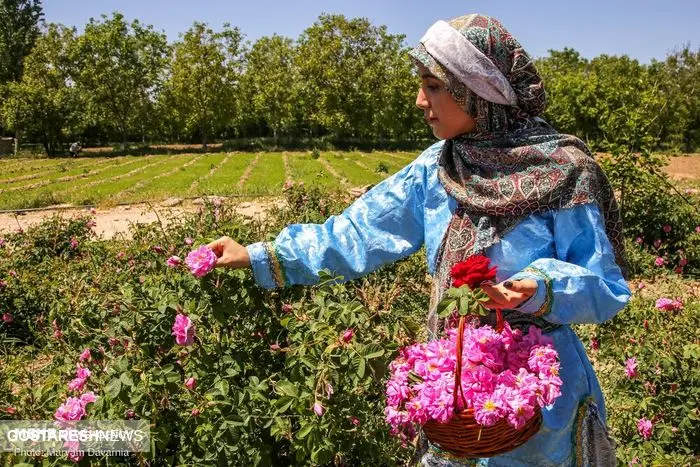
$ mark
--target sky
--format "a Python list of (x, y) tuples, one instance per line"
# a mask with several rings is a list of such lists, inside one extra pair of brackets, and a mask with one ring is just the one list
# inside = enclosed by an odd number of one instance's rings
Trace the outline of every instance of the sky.
[(174, 41), (196, 21), (206, 22), (216, 30), (226, 22), (238, 27), (249, 41), (275, 33), (295, 39), (323, 13), (336, 13), (350, 17), (367, 17), (374, 25), (386, 25), (391, 34), (405, 34), (408, 46), (417, 43), (427, 28), (440, 18), (446, 20), (469, 13), (482, 13), (498, 18), (533, 57), (547, 56), (550, 49), (560, 50), (567, 46), (576, 49), (583, 57), (592, 58), (601, 54), (616, 55), (625, 54), (648, 64), (653, 58), (663, 60), (668, 54), (687, 44), (697, 50), (700, 46), (700, 0), (464, 0), (460, 1), (426, 0), (251, 0), (43, 0), (45, 20), (77, 27), (80, 31), (90, 18), (119, 11), (129, 20), (137, 19), (167, 34), (169, 41)]

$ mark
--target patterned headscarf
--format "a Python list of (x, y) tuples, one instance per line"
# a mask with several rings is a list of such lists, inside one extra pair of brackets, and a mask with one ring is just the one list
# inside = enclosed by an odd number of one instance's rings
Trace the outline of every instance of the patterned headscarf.
[[(612, 189), (605, 175), (584, 143), (576, 137), (560, 134), (538, 116), (544, 110), (546, 99), (544, 86), (532, 60), (522, 47), (496, 19), (474, 14), (453, 19), (447, 23), (477, 48), (478, 59), (488, 58), (501, 74), (495, 77), (483, 73), (471, 80), (487, 81), (506, 78), (513, 105), (490, 102), (475, 93), (481, 83), (469, 87), (448, 68), (454, 69), (454, 63), (443, 66), (422, 43), (409, 53), (413, 59), (443, 81), (456, 101), (477, 122), (476, 131), (445, 141), (439, 160), (438, 178), (447, 192), (459, 202), (440, 247), (428, 323), (429, 330), (434, 334), (437, 330), (436, 307), (450, 283), (449, 272), (452, 266), (500, 241), (503, 236), (532, 213), (568, 208), (582, 204), (597, 203), (604, 215), (606, 232), (614, 248), (617, 262), (625, 275), (627, 265), (624, 253), (621, 218)], [(441, 53), (451, 53), (448, 46)]]

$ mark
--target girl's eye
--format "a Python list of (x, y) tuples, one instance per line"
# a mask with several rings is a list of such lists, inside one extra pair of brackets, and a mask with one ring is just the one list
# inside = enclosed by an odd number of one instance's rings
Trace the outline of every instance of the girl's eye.
[(440, 86), (436, 84), (427, 84), (426, 86), (429, 90), (434, 92), (439, 90), (440, 88)]

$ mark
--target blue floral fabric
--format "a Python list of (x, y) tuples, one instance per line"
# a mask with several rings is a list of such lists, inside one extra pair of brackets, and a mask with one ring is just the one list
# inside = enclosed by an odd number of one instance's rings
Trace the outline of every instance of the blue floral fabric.
[[(512, 278), (532, 278), (538, 282), (537, 293), (519, 307), (518, 311), (537, 315), (549, 322), (562, 325), (550, 333), (561, 358), (562, 396), (551, 406), (543, 409), (543, 425), (537, 435), (516, 450), (497, 457), (460, 463), (446, 459), (437, 463), (440, 453), (432, 449), (427, 452), (425, 465), (474, 465), (505, 466), (534, 465), (576, 465), (577, 452), (583, 449), (576, 440), (577, 427), (584, 422), (577, 415), (583, 401), (589, 400), (597, 407), (596, 414), (604, 428), (606, 415), (600, 387), (582, 344), (568, 324), (575, 323), (600, 323), (613, 317), (629, 300), (631, 293), (615, 260), (615, 254), (606, 234), (603, 216), (596, 203), (531, 214), (484, 252), (498, 268), (497, 282)], [(294, 284), (312, 285), (318, 282), (320, 269), (328, 269), (350, 280), (367, 274), (386, 264), (408, 256), (425, 245), (429, 272), (435, 273), (437, 251), (457, 205), (456, 200), (448, 195), (437, 177), (438, 159), (443, 142), (438, 142), (422, 153), (417, 159), (358, 199), (340, 215), (332, 216), (323, 224), (294, 224), (283, 229), (272, 243), (255, 243), (247, 247), (256, 281), (261, 286), (269, 289)]]

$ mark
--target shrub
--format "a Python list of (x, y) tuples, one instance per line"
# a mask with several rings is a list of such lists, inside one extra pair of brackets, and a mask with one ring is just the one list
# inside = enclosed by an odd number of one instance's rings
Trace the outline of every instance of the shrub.
[[(165, 263), (171, 254), (184, 258), (191, 249), (226, 234), (245, 244), (274, 237), (281, 227), (293, 222), (319, 222), (343, 209), (350, 199), (294, 184), (286, 193), (287, 206), (270, 212), (265, 224), (236, 216), (228, 205), (208, 205), (199, 212), (175, 219), (168, 226), (138, 224), (132, 227), (132, 240), (94, 241), (88, 217), (69, 221), (54, 218), (25, 232), (6, 235), (0, 251), (0, 311), (13, 314), (13, 323), (0, 322), (0, 419), (49, 419), (66, 397), (79, 355), (88, 347), (93, 357), (86, 389), (94, 391), (99, 399), (88, 407), (89, 419), (150, 419), (155, 451), (149, 456), (109, 460), (124, 464), (143, 464), (148, 457), (160, 464), (233, 465), (395, 465), (408, 462), (413, 452), (390, 437), (383, 416), (386, 365), (394, 358), (398, 347), (426, 339), (424, 323), (430, 288), (423, 251), (362, 278), (339, 285), (329, 273), (317, 287), (294, 287), (268, 292), (256, 287), (249, 271), (217, 270), (198, 280), (181, 266), (170, 268)], [(698, 351), (700, 321), (695, 284), (671, 275), (642, 290), (614, 320), (601, 326), (576, 327), (588, 347), (594, 335), (601, 348), (591, 353), (608, 401), (608, 418), (619, 447), (619, 460), (678, 465), (691, 462), (698, 445)], [(185, 314), (194, 322), (195, 338), (192, 346), (177, 346), (171, 328), (177, 314)], [(663, 312), (653, 309), (656, 298), (681, 296), (685, 306), (681, 312)], [(644, 416), (655, 423), (651, 440), (643, 441), (636, 432), (636, 421)], [(633, 356), (639, 361), (639, 377), (629, 381), (624, 375), (624, 361)], [(34, 458), (12, 457), (13, 462), (40, 462)], [(348, 328), (354, 332), (348, 343), (340, 338)], [(101, 459), (91, 458), (82, 462), (98, 464)], [(640, 258), (650, 253), (638, 247)]]

